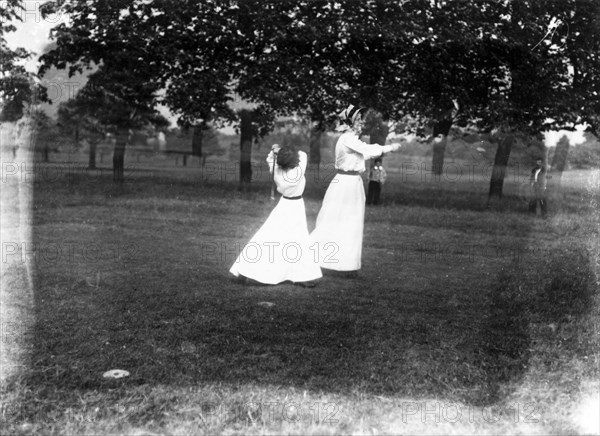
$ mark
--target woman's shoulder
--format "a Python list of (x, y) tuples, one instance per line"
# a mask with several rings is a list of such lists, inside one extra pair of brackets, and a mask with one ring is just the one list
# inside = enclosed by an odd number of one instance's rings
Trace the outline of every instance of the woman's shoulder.
[(358, 137), (357, 136), (353, 131), (349, 130), (340, 135), (338, 142), (342, 142), (351, 141)]

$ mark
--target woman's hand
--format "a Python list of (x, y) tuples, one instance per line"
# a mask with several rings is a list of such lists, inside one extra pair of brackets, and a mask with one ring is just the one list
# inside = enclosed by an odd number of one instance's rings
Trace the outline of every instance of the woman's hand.
[(393, 143), (389, 145), (393, 146), (392, 147), (392, 152), (398, 151), (403, 145), (402, 143)]

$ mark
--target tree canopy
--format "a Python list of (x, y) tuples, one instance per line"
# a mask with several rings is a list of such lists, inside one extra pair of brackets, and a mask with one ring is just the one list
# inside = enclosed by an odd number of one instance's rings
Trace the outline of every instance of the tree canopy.
[(585, 121), (596, 130), (598, 107), (597, 90), (599, 5), (592, 0), (456, 1), (413, 0), (408, 2), (308, 0), (295, 2), (272, 0), (223, 1), (91, 1), (53, 2), (72, 18), (69, 23), (59, 24), (53, 31), (58, 47), (43, 58), (45, 63), (79, 70), (93, 63), (115, 67), (162, 92), (160, 99), (187, 124), (206, 119), (232, 121), (236, 116), (228, 104), (236, 93), (256, 105), (266, 130), (276, 114), (305, 113), (322, 122), (330, 118), (349, 101), (376, 108), (392, 119), (411, 114), (423, 125), (447, 116), (453, 99), (460, 103), (459, 121), (487, 129), (506, 127), (535, 131)]
[(31, 53), (21, 47), (14, 49), (10, 49), (5, 38), (5, 34), (16, 31), (14, 20), (22, 21), (23, 4), (21, 0), (9, 0), (0, 2), (0, 120), (15, 121), (21, 117), (27, 105), (46, 98), (45, 91), (36, 84), (34, 75), (28, 73), (23, 65), (23, 61), (30, 57)]

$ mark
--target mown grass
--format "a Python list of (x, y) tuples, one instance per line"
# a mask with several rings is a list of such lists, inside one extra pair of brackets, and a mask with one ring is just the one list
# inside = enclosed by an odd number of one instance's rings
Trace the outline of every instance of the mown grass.
[[(385, 193), (385, 206), (367, 209), (363, 262), (360, 276), (353, 279), (327, 273), (316, 289), (307, 290), (289, 285), (245, 287), (227, 275), (238, 249), (260, 226), (274, 205), (268, 199), (268, 180), (257, 180), (248, 192), (240, 193), (234, 180), (200, 180), (197, 170), (189, 169), (185, 177), (173, 171), (131, 171), (125, 187), (113, 187), (109, 173), (91, 179), (84, 174), (67, 175), (35, 184), (34, 239), (36, 245), (36, 327), (25, 339), (34, 343), (29, 370), (6, 389), (1, 426), (11, 434), (216, 434), (515, 434), (580, 433), (574, 417), (581, 399), (589, 393), (588, 381), (597, 379), (597, 283), (593, 264), (598, 226), (584, 191), (571, 189), (551, 207), (552, 218), (543, 220), (526, 215), (526, 204), (517, 196), (508, 196), (501, 211), (485, 211), (481, 180), (459, 184), (405, 179), (392, 172)], [(308, 183), (306, 200), (309, 225), (312, 229), (326, 185), (326, 177)], [(127, 369), (132, 375), (123, 380), (103, 380), (102, 372), (115, 368)]]

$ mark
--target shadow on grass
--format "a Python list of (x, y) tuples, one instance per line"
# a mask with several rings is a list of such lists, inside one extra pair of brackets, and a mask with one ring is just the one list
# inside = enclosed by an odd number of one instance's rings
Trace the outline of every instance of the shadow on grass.
[(554, 333), (573, 320), (577, 320), (587, 315), (593, 306), (595, 278), (587, 249), (581, 247), (562, 247), (554, 252), (539, 270), (524, 272), (519, 269), (519, 265), (515, 265), (513, 271), (500, 273), (496, 287), (491, 294), (486, 317), (477, 341), (482, 352), (478, 365), (484, 370), (486, 378), (483, 390), (469, 398), (474, 404), (485, 406), (499, 401), (506, 392), (503, 388), (506, 384), (518, 382), (528, 369), (532, 348), (531, 332), (537, 325), (546, 335), (544, 342), (552, 347), (572, 348), (572, 352), (581, 356), (591, 352), (589, 343), (579, 347), (575, 339), (572, 344), (554, 343), (557, 339)]
[(483, 389), (475, 394), (470, 400), (476, 405), (487, 406), (500, 400), (502, 386), (507, 383), (516, 381), (521, 378), (526, 370), (530, 355), (529, 348), (530, 344), (529, 327), (530, 316), (527, 298), (522, 289), (522, 284), (517, 274), (501, 272), (497, 280), (497, 284), (490, 294), (487, 306), (488, 310), (484, 318), (484, 322), (476, 340), (477, 345), (481, 352), (480, 359), (476, 363), (482, 370), (485, 375)]
[[(207, 284), (203, 291), (177, 294), (168, 288), (163, 291), (117, 286), (105, 289), (88, 289), (84, 283), (76, 284), (71, 297), (58, 300), (56, 295), (39, 293), (38, 329), (35, 338), (35, 366), (30, 383), (37, 386), (58, 386), (62, 389), (96, 389), (114, 386), (99, 376), (108, 369), (123, 368), (132, 372), (127, 384), (148, 384), (251, 383), (286, 386), (331, 392), (346, 392), (358, 389), (366, 392), (432, 394), (440, 388), (435, 383), (427, 382), (423, 391), (419, 393), (420, 377), (427, 379), (432, 369), (426, 361), (419, 369), (411, 359), (440, 359), (441, 355), (427, 355), (430, 342), (439, 342), (428, 323), (415, 320), (407, 321), (403, 313), (395, 320), (374, 320), (369, 312), (370, 301), (352, 311), (343, 310), (343, 296), (336, 293), (328, 297), (289, 286), (253, 287), (252, 292), (276, 303), (273, 308), (259, 307), (257, 298), (241, 287), (225, 290), (221, 280)], [(182, 273), (177, 276), (192, 289), (201, 283)], [(85, 306), (72, 307), (67, 300), (86, 300)]]
[(560, 254), (556, 254), (548, 261), (548, 271), (552, 273), (547, 276), (544, 291), (537, 294), (533, 306), (540, 321), (561, 323), (572, 317), (577, 317), (587, 314), (593, 308), (594, 288), (594, 272), (590, 261), (592, 257), (584, 248), (574, 247), (565, 247)]
[[(36, 296), (37, 318), (32, 369), (26, 382), (32, 397), (57, 402), (83, 391), (124, 389), (137, 385), (263, 384), (327, 392), (357, 392), (415, 398), (458, 398), (472, 403), (490, 404), (506, 395), (503, 387), (523, 377), (530, 357), (530, 323), (535, 322), (558, 322), (565, 313), (579, 317), (588, 307), (589, 294), (582, 293), (581, 284), (590, 278), (584, 255), (557, 256), (532, 279), (517, 269), (499, 275), (495, 289), (485, 290), (484, 317), (482, 322), (481, 305), (459, 302), (453, 307), (442, 289), (432, 297), (409, 294), (406, 283), (371, 294), (371, 283), (328, 276), (317, 289), (308, 291), (286, 285), (249, 290), (208, 269), (202, 270), (183, 262), (199, 254), (184, 244), (187, 226), (172, 244), (159, 251), (160, 232), (154, 227), (139, 235), (149, 238), (142, 247), (155, 255), (137, 264), (98, 263), (91, 270), (110, 271), (107, 278), (90, 282), (77, 266), (56, 264), (38, 272)], [(61, 188), (68, 197), (55, 203), (104, 204), (109, 196), (195, 199), (202, 195), (213, 200), (235, 201), (241, 197), (232, 184), (164, 179), (140, 179), (107, 193), (104, 189), (113, 182), (104, 180), (79, 186), (75, 194), (69, 194), (69, 185)], [(115, 368), (130, 370), (132, 376), (119, 382), (103, 380), (102, 373)], [(267, 196), (268, 184), (254, 185), (248, 196)], [(52, 198), (39, 198), (36, 203), (51, 207)], [(264, 300), (276, 303), (271, 309), (256, 304)], [(219, 221), (220, 216), (204, 217)], [(562, 279), (565, 269), (572, 272)]]
[[(532, 323), (561, 322), (565, 315), (580, 316), (589, 308), (590, 289), (579, 285), (591, 278), (583, 263), (570, 279), (559, 279), (559, 269), (533, 293), (524, 292), (528, 287), (521, 275), (502, 273), (485, 306), (488, 312), (483, 316), (474, 309), (448, 307), (447, 302), (422, 302), (418, 307), (392, 295), (374, 295), (368, 298), (353, 280), (327, 277), (327, 282), (311, 292), (288, 285), (246, 288), (233, 282), (225, 284), (222, 278), (198, 276), (178, 268), (170, 272), (148, 271), (144, 277), (92, 286), (83, 282), (74, 283), (69, 290), (61, 291), (61, 281), (38, 292), (38, 324), (35, 339), (34, 365), (28, 385), (64, 390), (113, 389), (116, 383), (102, 379), (101, 373), (118, 367), (132, 372), (123, 385), (168, 384), (179, 386), (221, 383), (285, 386), (324, 392), (358, 392), (416, 398), (442, 397), (459, 399), (482, 407), (500, 401), (527, 371), (531, 348), (530, 327)], [(456, 316), (456, 310), (464, 311), (460, 325), (453, 328), (446, 324)], [(272, 308), (259, 305), (260, 300), (275, 302)], [(338, 290), (339, 281), (345, 283), (346, 292)]]

